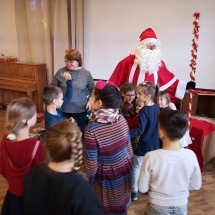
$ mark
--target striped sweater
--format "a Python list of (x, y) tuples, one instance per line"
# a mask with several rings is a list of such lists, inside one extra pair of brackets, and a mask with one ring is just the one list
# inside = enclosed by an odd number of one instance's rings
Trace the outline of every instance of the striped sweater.
[(99, 199), (105, 213), (106, 214), (126, 214), (127, 209), (130, 205), (131, 193), (132, 167), (133, 152), (130, 141), (129, 130), (127, 123), (123, 116), (120, 115), (118, 122), (112, 124), (108, 124), (96, 122), (91, 122), (87, 127), (85, 131), (84, 144), (85, 151), (84, 156), (84, 161), (86, 170), (91, 181), (93, 187)]

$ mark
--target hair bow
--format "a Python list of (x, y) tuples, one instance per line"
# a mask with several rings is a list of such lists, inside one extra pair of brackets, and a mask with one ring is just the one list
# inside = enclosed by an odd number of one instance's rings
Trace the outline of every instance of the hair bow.
[(108, 84), (114, 86), (115, 86), (113, 82), (107, 82), (107, 83), (101, 80), (99, 80), (98, 82), (97, 80), (96, 87), (95, 85), (96, 89), (101, 90)]

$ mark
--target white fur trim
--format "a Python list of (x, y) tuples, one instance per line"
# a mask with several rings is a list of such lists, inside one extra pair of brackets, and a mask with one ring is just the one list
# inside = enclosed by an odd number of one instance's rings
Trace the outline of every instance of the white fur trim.
[(174, 75), (173, 79), (172, 79), (167, 83), (161, 87), (160, 86), (159, 91), (163, 91), (167, 89), (169, 87), (176, 81), (176, 77)]
[(177, 109), (174, 103), (170, 102), (168, 106), (169, 106), (169, 108), (173, 110), (177, 110)]
[(137, 86), (141, 83), (143, 83), (145, 79), (145, 73), (141, 71), (140, 72), (137, 82)]
[(183, 99), (185, 92), (187, 83), (183, 81), (181, 81), (179, 80), (176, 90), (175, 97), (180, 98), (178, 99)]
[(132, 66), (129, 77), (129, 83), (133, 83), (133, 79), (135, 70), (136, 70), (137, 64), (134, 63)]
[(191, 138), (189, 134), (189, 131), (187, 130), (183, 137), (179, 140), (179, 144), (181, 148), (186, 147), (190, 144), (192, 144), (192, 142)]
[(154, 84), (157, 84), (158, 80), (158, 73), (156, 72), (152, 73), (154, 74)]
[(157, 39), (153, 38), (147, 38), (149, 39), (145, 39), (141, 41), (140, 40), (140, 44), (144, 44), (142, 45), (148, 44), (152, 44), (158, 46), (160, 46), (160, 43)]

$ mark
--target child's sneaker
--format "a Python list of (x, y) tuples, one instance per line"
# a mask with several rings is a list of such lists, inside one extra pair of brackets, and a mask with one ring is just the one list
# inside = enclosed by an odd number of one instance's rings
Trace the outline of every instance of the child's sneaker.
[(138, 192), (132, 192), (132, 201), (134, 201), (138, 200)]

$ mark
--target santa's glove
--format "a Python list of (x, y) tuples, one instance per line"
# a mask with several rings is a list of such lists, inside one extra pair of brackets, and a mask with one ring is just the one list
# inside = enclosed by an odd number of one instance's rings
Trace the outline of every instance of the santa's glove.
[(192, 89), (195, 90), (196, 82), (192, 81), (190, 81), (187, 83), (186, 90)]

